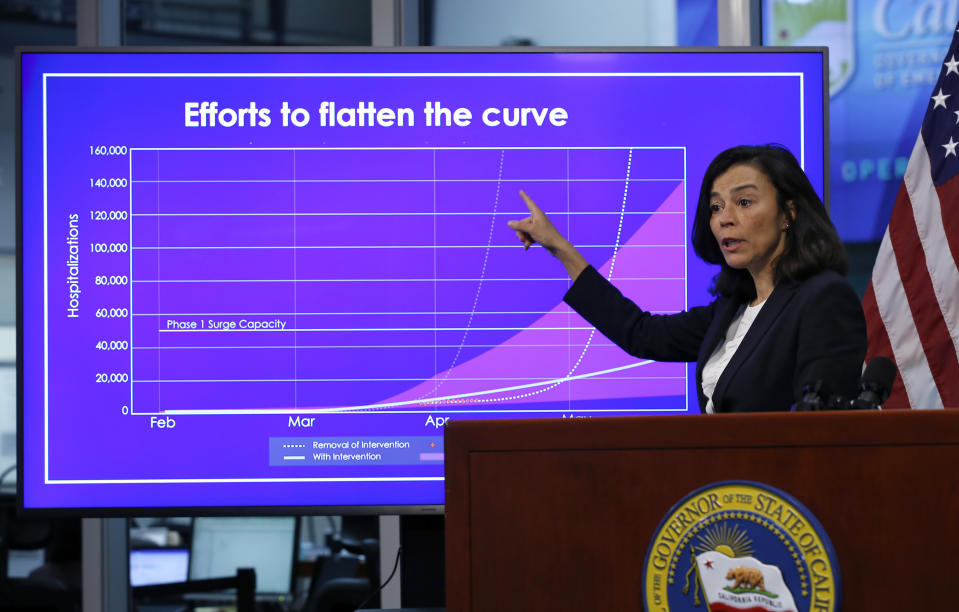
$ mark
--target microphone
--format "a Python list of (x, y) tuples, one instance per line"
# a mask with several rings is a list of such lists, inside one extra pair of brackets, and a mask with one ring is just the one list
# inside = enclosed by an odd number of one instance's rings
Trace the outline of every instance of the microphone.
[(898, 372), (895, 363), (886, 357), (878, 356), (870, 360), (866, 367), (861, 379), (858, 397), (850, 401), (849, 409), (879, 409), (881, 404), (888, 398)]
[(793, 405), (790, 410), (794, 412), (811, 411), (819, 411), (829, 409), (829, 404), (828, 399), (831, 395), (828, 391), (826, 383), (820, 379), (814, 381), (803, 386), (801, 391), (802, 395), (800, 401)]

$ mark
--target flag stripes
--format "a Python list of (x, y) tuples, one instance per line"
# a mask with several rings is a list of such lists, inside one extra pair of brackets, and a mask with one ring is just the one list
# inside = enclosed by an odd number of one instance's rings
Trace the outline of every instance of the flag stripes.
[[(893, 350), (879, 311), (873, 284), (871, 281), (863, 298), (863, 307), (867, 323), (867, 328), (869, 352), (867, 359), (877, 355), (885, 356), (895, 361), (899, 361)], [(884, 408), (907, 409), (911, 406), (903, 383), (904, 377), (901, 373), (895, 380), (889, 397), (883, 405)]]
[[(872, 356), (883, 355), (893, 359), (898, 366), (900, 377), (908, 398), (896, 398), (891, 396), (886, 405), (890, 407), (904, 402), (906, 406), (934, 408), (942, 408), (943, 404), (922, 346), (917, 340), (919, 335), (900, 275), (900, 271), (887, 228), (876, 261), (869, 290), (875, 293), (877, 317), (871, 317), (869, 311), (864, 308), (867, 317), (868, 341), (867, 362)], [(878, 352), (881, 346), (874, 342), (874, 336), (880, 333), (887, 337), (892, 350), (891, 354)]]
[(869, 346), (866, 360), (879, 355), (894, 358), (903, 384), (895, 384), (886, 407), (939, 408), (959, 408), (959, 226), (959, 141), (959, 77), (959, 36), (954, 36), (912, 152), (873, 270), (871, 282), (862, 303), (867, 321)]

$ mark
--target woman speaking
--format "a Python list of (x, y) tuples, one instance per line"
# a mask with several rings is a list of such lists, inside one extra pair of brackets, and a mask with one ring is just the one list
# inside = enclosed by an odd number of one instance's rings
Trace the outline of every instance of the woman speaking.
[(735, 147), (719, 154), (710, 164), (703, 179), (692, 229), (692, 246), (701, 260), (722, 266), (710, 291), (717, 297), (712, 303), (672, 315), (650, 315), (624, 296), (594, 269), (525, 193), (520, 192), (530, 211), (530, 217), (508, 222), (526, 248), (537, 242), (560, 261), (574, 282), (564, 298), (570, 306), (612, 341), (635, 357), (665, 361), (696, 361), (700, 409), (706, 412), (786, 411), (800, 399), (804, 386), (818, 384), (822, 394), (849, 397), (855, 394), (866, 350), (866, 326), (859, 298), (844, 278), (847, 265), (842, 245), (821, 201), (794, 156), (786, 148), (772, 145)]

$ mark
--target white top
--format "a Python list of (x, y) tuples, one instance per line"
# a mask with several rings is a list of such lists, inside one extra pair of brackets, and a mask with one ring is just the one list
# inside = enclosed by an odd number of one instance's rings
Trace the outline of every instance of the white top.
[(727, 331), (725, 342), (720, 342), (704, 366), (702, 376), (702, 390), (708, 401), (705, 408), (706, 413), (714, 413), (712, 398), (714, 391), (720, 377), (740, 345), (743, 338), (751, 326), (765, 302), (765, 300), (754, 306), (740, 306)]

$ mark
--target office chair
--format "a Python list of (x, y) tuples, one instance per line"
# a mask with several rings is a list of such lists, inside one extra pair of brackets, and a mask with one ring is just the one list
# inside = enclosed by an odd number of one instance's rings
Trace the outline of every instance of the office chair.
[[(310, 582), (310, 592), (300, 612), (353, 612), (366, 601), (366, 607), (375, 607), (379, 605), (379, 596), (371, 597), (379, 585), (380, 569), (380, 541), (375, 538), (364, 538), (358, 541), (340, 533), (329, 538), (328, 543), (333, 554), (328, 558), (314, 565), (313, 576)], [(365, 563), (360, 562), (361, 555), (365, 559)]]

